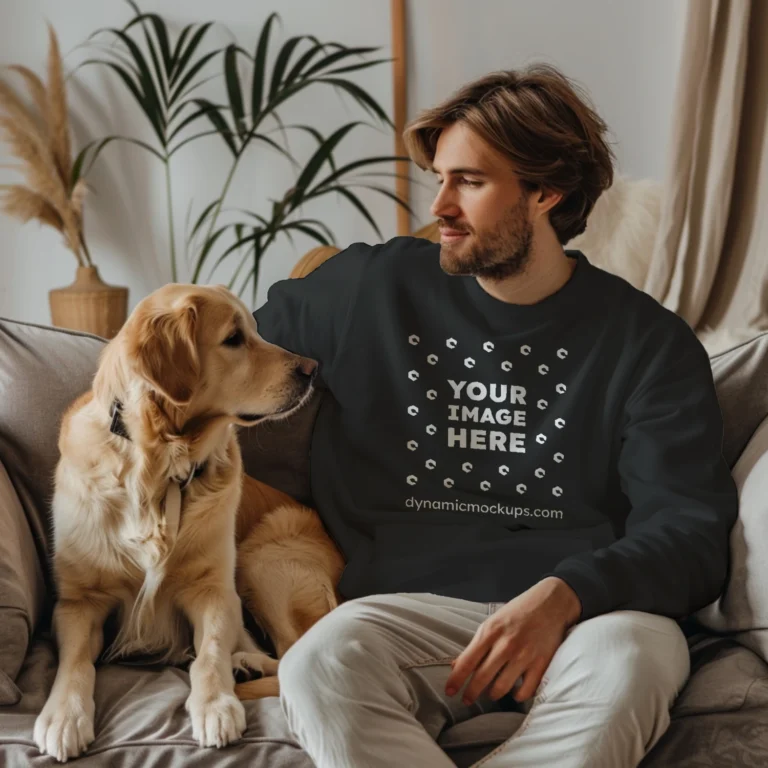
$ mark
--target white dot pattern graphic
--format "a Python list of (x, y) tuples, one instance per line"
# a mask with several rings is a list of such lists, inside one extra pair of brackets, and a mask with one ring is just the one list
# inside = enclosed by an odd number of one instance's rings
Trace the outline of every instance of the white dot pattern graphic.
[[(514, 491), (521, 495), (527, 493), (530, 483), (546, 483), (547, 471), (546, 466), (536, 466), (528, 482), (522, 482), (520, 478), (508, 464), (496, 465), (498, 483), (495, 490), (500, 493)], [(464, 369), (468, 371), (476, 367), (479, 353), (492, 357), (497, 345), (488, 339), (475, 349), (462, 348), (457, 338), (449, 337), (444, 343), (449, 356), (462, 355), (458, 359)], [(420, 457), (420, 465), (431, 472), (438, 466), (432, 454), (438, 446), (428, 440), (423, 443), (410, 438), (407, 443), (408, 451)], [(538, 427), (543, 429), (532, 436), (536, 443), (543, 446), (551, 439), (560, 438), (560, 433), (566, 429), (566, 419), (558, 417)], [(566, 393), (568, 386), (562, 381), (556, 379), (556, 383), (543, 386), (549, 396), (537, 398), (534, 407), (539, 411), (547, 411), (559, 396)], [(561, 346), (556, 351), (553, 359), (535, 364), (533, 368), (542, 379), (546, 379), (552, 372), (557, 373), (558, 362), (568, 358), (568, 350)], [(518, 347), (519, 365), (530, 368), (537, 351), (529, 343)], [(422, 353), (420, 360), (430, 366), (436, 366), (441, 358), (434, 352), (428, 349)], [(504, 359), (494, 364), (505, 375), (515, 370), (515, 359)], [(434, 387), (414, 396), (417, 402), (423, 395), (423, 402), (439, 400), (440, 396)], [(477, 478), (473, 487), (489, 493), (494, 487), (490, 480)], [(415, 366), (408, 371), (408, 377), (418, 390), (422, 372)], [(473, 463), (464, 461), (460, 466), (461, 472), (468, 479), (476, 473)], [(560, 497), (565, 493), (561, 485), (548, 485), (552, 497)], [(434, 438), (438, 431), (434, 423), (428, 423), (423, 429), (429, 438)], [(551, 457), (554, 465), (563, 463), (566, 457), (562, 451), (555, 451)], [(419, 346), (422, 342), (420, 334), (411, 334), (408, 338), (409, 346)], [(453, 489), (458, 481), (453, 477), (444, 477), (442, 482), (445, 488)], [(419, 406), (414, 401), (407, 409), (408, 415), (417, 416), (421, 413)], [(405, 479), (410, 486), (418, 484), (418, 475), (408, 474)]]

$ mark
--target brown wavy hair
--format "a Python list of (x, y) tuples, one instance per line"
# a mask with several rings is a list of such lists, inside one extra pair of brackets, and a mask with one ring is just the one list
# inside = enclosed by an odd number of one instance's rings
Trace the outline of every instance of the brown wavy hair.
[(563, 198), (549, 213), (549, 220), (562, 245), (585, 231), (587, 218), (599, 196), (612, 184), (614, 155), (606, 139), (607, 127), (582, 89), (551, 65), (537, 64), (524, 69), (494, 72), (464, 86), (442, 104), (423, 112), (406, 126), (403, 138), (410, 157), (422, 169), (431, 169), (441, 129), (458, 122), (463, 123), (511, 161), (524, 189), (529, 192), (544, 188), (562, 192)]

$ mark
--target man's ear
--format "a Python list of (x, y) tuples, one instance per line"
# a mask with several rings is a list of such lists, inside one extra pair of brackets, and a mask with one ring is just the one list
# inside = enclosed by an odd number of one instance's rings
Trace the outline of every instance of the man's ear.
[(196, 304), (188, 302), (182, 306), (173, 310), (149, 314), (141, 320), (138, 332), (134, 357), (141, 375), (162, 395), (178, 406), (190, 403), (200, 371), (200, 365), (196, 342), (198, 311)]
[(558, 205), (562, 201), (564, 196), (562, 192), (551, 188), (541, 187), (534, 192), (537, 207), (540, 213), (546, 213), (550, 211)]

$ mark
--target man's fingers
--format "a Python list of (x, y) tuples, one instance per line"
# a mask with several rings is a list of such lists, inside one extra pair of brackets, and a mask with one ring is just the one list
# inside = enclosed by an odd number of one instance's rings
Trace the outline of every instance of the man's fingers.
[(450, 696), (455, 694), (465, 683), (469, 676), (477, 667), (485, 656), (492, 644), (492, 639), (481, 632), (482, 626), (462, 653), (454, 660), (453, 669), (446, 682), (446, 694)]
[(519, 702), (523, 702), (532, 697), (538, 688), (549, 663), (547, 660), (537, 660), (525, 671), (522, 684), (518, 690), (514, 695), (515, 700)]
[[(510, 652), (508, 644), (497, 643), (475, 672), (461, 700), (466, 704), (472, 704), (494, 680), (496, 676), (505, 665), (519, 667), (519, 663), (511, 665)], [(513, 678), (507, 690), (511, 687), (516, 678)]]

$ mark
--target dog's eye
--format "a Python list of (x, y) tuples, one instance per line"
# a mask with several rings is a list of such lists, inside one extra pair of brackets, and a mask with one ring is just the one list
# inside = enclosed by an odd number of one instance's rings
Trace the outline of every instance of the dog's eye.
[(234, 333), (224, 340), (223, 344), (230, 347), (236, 347), (241, 346), (244, 342), (244, 335), (241, 329), (237, 329)]

